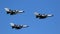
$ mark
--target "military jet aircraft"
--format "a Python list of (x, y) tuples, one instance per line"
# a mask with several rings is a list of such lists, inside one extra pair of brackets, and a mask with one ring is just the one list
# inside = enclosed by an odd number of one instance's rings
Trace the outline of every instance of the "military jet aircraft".
[(13, 30), (14, 29), (20, 29), (30, 27), (27, 25), (19, 25), (12, 23), (10, 23), (10, 24)]
[(18, 11), (20, 10), (12, 10), (8, 8), (3, 8), (6, 10), (7, 14), (14, 15), (18, 13), (24, 13), (24, 11), (22, 10)]
[(34, 13), (36, 16), (36, 18), (43, 19), (48, 17), (52, 17), (54, 15), (50, 14), (40, 14), (36, 12)]

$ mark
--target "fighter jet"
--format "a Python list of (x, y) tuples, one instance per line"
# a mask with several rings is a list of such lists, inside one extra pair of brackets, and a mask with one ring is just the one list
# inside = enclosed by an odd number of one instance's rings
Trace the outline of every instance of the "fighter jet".
[(27, 25), (19, 25), (12, 23), (10, 23), (10, 24), (13, 30), (14, 29), (20, 29), (30, 27)]
[(36, 18), (43, 19), (48, 17), (52, 17), (54, 15), (50, 14), (41, 14), (36, 12), (34, 13), (36, 16)]
[(7, 14), (14, 15), (18, 13), (24, 13), (24, 11), (22, 10), (18, 11), (20, 10), (12, 10), (8, 8), (3, 8), (6, 10)]

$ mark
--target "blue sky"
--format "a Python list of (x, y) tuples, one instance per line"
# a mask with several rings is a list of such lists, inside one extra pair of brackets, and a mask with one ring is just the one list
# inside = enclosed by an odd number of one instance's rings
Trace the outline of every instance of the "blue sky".
[[(60, 34), (60, 0), (0, 0), (0, 34)], [(13, 15), (13, 16), (6, 14), (5, 10), (3, 9), (6, 8), (6, 7), (14, 10), (15, 9), (20, 10), (24, 10), (25, 12), (25, 13)], [(25, 24), (30, 26), (30, 27), (18, 30), (13, 29), (11, 28), (9, 23), (11, 23), (12, 22), (16, 24)], [(36, 12), (48, 14), (53, 14), (54, 16), (53, 17), (49, 17), (45, 19), (36, 19), (34, 13), (35, 12)]]

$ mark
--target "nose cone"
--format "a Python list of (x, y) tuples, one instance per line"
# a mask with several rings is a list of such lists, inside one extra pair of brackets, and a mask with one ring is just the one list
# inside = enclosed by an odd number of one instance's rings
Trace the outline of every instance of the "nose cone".
[(7, 11), (9, 11), (9, 9), (7, 8), (3, 8)]
[(10, 23), (11, 26), (14, 26), (14, 23)]

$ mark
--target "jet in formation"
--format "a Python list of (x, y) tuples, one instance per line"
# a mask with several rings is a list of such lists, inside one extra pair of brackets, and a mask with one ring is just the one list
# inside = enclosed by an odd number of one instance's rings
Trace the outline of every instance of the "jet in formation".
[(36, 16), (36, 18), (43, 19), (48, 17), (52, 17), (54, 15), (50, 14), (41, 14), (37, 12), (34, 12), (34, 13)]
[(27, 25), (19, 25), (12, 23), (10, 23), (10, 25), (12, 28), (13, 29), (20, 29), (30, 27)]
[(20, 13), (24, 13), (24, 11), (22, 10), (12, 10), (8, 8), (3, 8), (5, 9), (7, 14), (14, 15)]

